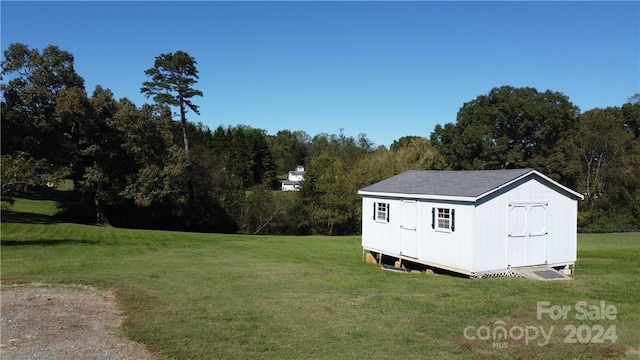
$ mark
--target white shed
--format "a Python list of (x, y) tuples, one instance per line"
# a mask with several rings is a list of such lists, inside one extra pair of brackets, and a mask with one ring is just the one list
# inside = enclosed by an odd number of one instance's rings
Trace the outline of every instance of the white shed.
[(357, 192), (362, 195), (362, 246), (365, 251), (478, 277), (510, 273), (508, 268), (535, 265), (546, 265), (572, 273), (577, 253), (577, 201), (583, 199), (582, 195), (562, 185), (533, 169), (514, 169), (509, 170), (457, 171), (408, 171), (364, 188)]

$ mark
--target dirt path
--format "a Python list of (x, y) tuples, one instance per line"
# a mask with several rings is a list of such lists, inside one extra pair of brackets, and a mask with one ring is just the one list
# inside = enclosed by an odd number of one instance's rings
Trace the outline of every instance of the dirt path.
[(156, 360), (161, 358), (147, 351), (145, 346), (119, 336), (120, 327), (124, 318), (121, 312), (117, 309), (115, 296), (109, 292), (103, 292), (87, 287), (72, 287), (60, 288), (44, 286), (3, 286), (0, 290), (0, 358), (4, 360), (17, 359), (111, 359), (115, 360), (126, 359)]

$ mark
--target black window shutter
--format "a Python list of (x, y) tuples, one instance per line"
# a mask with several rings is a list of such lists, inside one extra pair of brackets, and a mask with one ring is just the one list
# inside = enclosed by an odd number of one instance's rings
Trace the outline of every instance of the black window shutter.
[(387, 222), (389, 222), (390, 216), (390, 204), (388, 203), (386, 204), (387, 208)]
[(432, 208), (432, 229), (435, 229), (435, 208)]
[(373, 219), (375, 222), (376, 218), (376, 204), (374, 201), (373, 206)]
[(451, 231), (454, 232), (455, 230), (455, 209), (451, 209)]

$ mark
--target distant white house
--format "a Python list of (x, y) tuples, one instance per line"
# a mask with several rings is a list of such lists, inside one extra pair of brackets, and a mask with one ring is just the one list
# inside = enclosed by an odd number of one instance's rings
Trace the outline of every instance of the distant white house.
[(281, 186), (282, 191), (299, 191), (301, 182), (304, 180), (304, 175), (305, 171), (304, 166), (298, 165), (294, 171), (289, 171), (287, 176), (287, 180), (282, 180), (282, 188)]
[(378, 254), (479, 277), (507, 273), (510, 268), (537, 265), (544, 265), (572, 273), (577, 255), (577, 201), (583, 199), (582, 195), (562, 185), (533, 169), (461, 171), (408, 171), (359, 190), (362, 197), (362, 244), (365, 251)]

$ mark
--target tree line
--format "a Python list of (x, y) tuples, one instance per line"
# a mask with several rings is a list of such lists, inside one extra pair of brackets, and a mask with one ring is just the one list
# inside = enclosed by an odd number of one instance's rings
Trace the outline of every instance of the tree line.
[[(188, 112), (199, 113), (196, 99), (206, 95), (197, 89), (198, 75), (196, 60), (184, 51), (159, 55), (145, 73), (149, 78), (139, 90), (154, 102), (139, 106), (99, 85), (88, 95), (82, 77), (75, 72), (73, 55), (52, 45), (40, 51), (21, 44), (10, 44), (2, 62), (2, 204), (8, 209), (14, 198), (38, 186), (70, 178), (74, 189), (60, 207), (60, 216), (73, 221), (125, 227), (258, 234), (352, 234), (360, 232), (361, 204), (357, 189), (407, 170), (441, 170), (533, 168), (586, 195), (579, 207), (579, 226), (587, 228), (639, 228), (640, 224), (640, 97), (637, 93), (622, 105), (582, 112), (559, 92), (501, 86), (462, 105), (455, 123), (437, 125), (429, 137), (407, 136), (396, 140), (389, 148), (374, 145), (365, 134), (353, 135), (324, 133), (311, 136), (303, 131), (280, 130), (274, 135), (249, 126), (219, 126), (214, 129), (187, 120)], [(303, 164), (307, 170), (300, 192), (278, 192), (281, 176)]]

